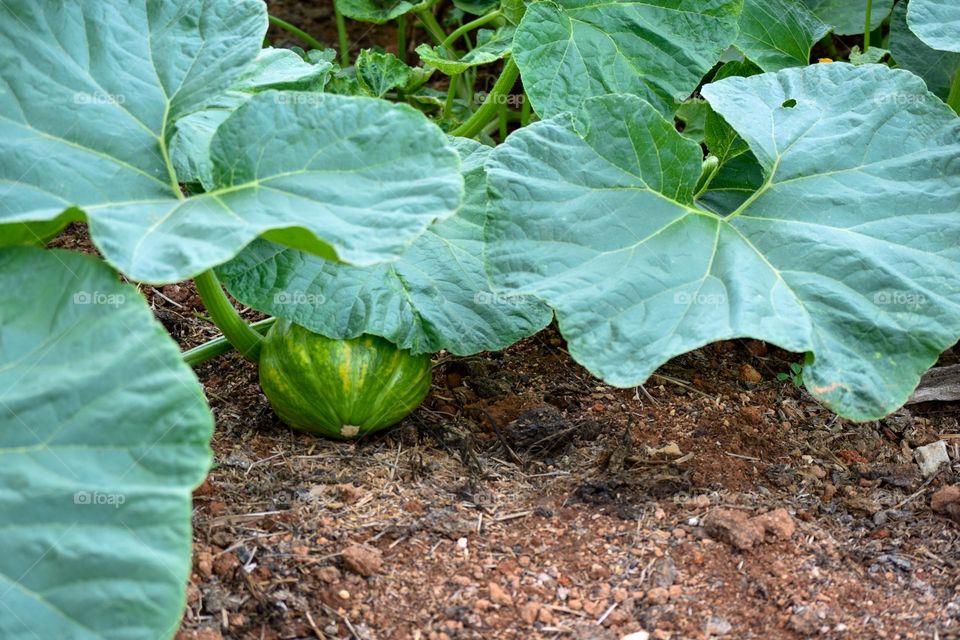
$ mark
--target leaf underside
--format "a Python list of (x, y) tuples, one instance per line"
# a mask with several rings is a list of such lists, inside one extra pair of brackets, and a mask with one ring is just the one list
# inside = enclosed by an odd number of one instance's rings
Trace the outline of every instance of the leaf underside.
[[(703, 94), (715, 109), (747, 142), (763, 173), (763, 184), (731, 215), (722, 217), (697, 206), (692, 199), (703, 155), (697, 143), (683, 138), (654, 108), (637, 98), (614, 96), (589, 100), (577, 116), (561, 116), (529, 126), (494, 151), (486, 167), (491, 200), (487, 230), (488, 268), (495, 286), (506, 292), (538, 296), (554, 308), (573, 357), (604, 380), (624, 388), (642, 383), (669, 358), (721, 339), (752, 336), (815, 357), (803, 374), (809, 390), (840, 414), (859, 421), (880, 418), (903, 404), (923, 373), (960, 335), (960, 175), (960, 121), (911, 74), (876, 65), (831, 64), (745, 78), (732, 77), (704, 87)], [(883, 99), (892, 92), (911, 97), (906, 106)]]
[(416, 353), (432, 353), (445, 349), (459, 356), (503, 348), (544, 328), (552, 318), (552, 312), (538, 300), (493, 295), (482, 262), (486, 198), (483, 164), (491, 149), (469, 140), (457, 139), (455, 144), (461, 153), (468, 197), (461, 211), (453, 218), (431, 227), (394, 263), (367, 268), (339, 265), (264, 241), (255, 242), (237, 258), (217, 271), (230, 291), (240, 302), (333, 338), (352, 338), (364, 334), (376, 334)]

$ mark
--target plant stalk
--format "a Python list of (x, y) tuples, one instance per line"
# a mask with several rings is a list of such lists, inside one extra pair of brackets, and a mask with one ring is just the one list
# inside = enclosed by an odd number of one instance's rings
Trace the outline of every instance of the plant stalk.
[(520, 122), (522, 127), (526, 127), (530, 123), (532, 112), (532, 106), (528, 96), (525, 92), (522, 97), (521, 112)]
[(198, 292), (212, 320), (220, 329), (228, 341), (247, 359), (256, 362), (258, 358), (262, 336), (254, 330), (242, 319), (224, 291), (213, 270), (208, 270), (194, 279)]
[(322, 49), (326, 48), (322, 43), (304, 31), (293, 25), (283, 20), (269, 15), (269, 22), (275, 26), (293, 35), (310, 46), (315, 49)]
[(401, 62), (407, 63), (407, 20), (406, 13), (397, 18), (397, 56)]
[(442, 45), (446, 39), (446, 35), (443, 29), (433, 14), (431, 8), (419, 10), (415, 12), (418, 17), (430, 35), (438, 45)]
[(337, 27), (340, 52), (341, 64), (344, 68), (351, 65), (349, 38), (344, 17), (338, 6), (338, 2), (334, 0), (333, 4), (334, 6), (336, 23)]
[(483, 104), (467, 121), (452, 131), (452, 135), (461, 137), (472, 138), (478, 135), (490, 121), (497, 117), (500, 104), (511, 91), (519, 76), (519, 69), (513, 59), (509, 58), (499, 78)]
[(960, 116), (960, 68), (959, 66), (953, 80), (948, 98), (947, 104)]
[(863, 53), (866, 54), (870, 47), (871, 33), (871, 28), (872, 0), (867, 0), (865, 24)]
[(474, 30), (487, 24), (500, 16), (500, 11), (496, 10), (492, 12), (463, 25), (451, 33), (440, 45), (443, 48), (450, 49), (453, 44), (461, 37)]
[[(215, 339), (187, 351), (183, 352), (182, 357), (187, 364), (193, 368), (218, 356), (233, 350), (233, 346), (226, 337), (221, 336)], [(249, 325), (249, 326), (263, 336), (276, 322), (278, 318), (268, 318)]]
[(460, 74), (456, 74), (449, 77), (449, 86), (446, 99), (442, 113), (442, 118), (448, 121), (452, 115), (452, 111), (460, 80)]

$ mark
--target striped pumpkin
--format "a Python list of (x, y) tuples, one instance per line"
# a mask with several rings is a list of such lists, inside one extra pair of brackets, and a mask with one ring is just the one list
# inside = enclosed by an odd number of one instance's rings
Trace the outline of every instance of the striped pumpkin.
[(380, 337), (367, 335), (347, 340), (330, 339), (287, 321), (280, 320), (273, 326), (263, 342), (259, 366), (261, 386), (279, 418), (294, 429), (337, 439), (355, 439), (395, 424), (411, 413), (422, 403), (430, 388), (432, 375), (431, 361), (428, 355), (413, 355)]

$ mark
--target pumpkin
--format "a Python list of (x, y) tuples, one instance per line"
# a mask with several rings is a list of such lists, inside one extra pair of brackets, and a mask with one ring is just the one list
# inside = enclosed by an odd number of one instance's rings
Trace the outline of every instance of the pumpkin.
[(280, 419), (296, 430), (338, 439), (355, 439), (386, 428), (395, 424), (411, 413), (422, 403), (431, 386), (432, 365), (428, 355), (415, 355), (380, 337), (367, 335), (345, 340), (328, 338), (288, 321), (280, 320), (271, 329), (263, 341), (259, 365), (261, 387)]

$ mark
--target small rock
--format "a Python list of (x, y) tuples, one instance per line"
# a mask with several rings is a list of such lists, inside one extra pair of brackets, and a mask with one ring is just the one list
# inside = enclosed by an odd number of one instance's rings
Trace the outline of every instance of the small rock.
[(720, 617), (712, 616), (708, 621), (706, 627), (706, 636), (724, 636), (732, 630), (732, 625), (726, 620)]
[(347, 548), (342, 552), (342, 556), (345, 567), (351, 571), (365, 577), (369, 577), (377, 573), (381, 570), (383, 563), (382, 554), (377, 550), (359, 545), (354, 545)]
[(796, 531), (796, 525), (793, 519), (787, 511), (783, 508), (779, 508), (751, 519), (753, 523), (761, 528), (767, 533), (781, 539), (786, 540), (790, 539)]
[(761, 374), (750, 364), (742, 364), (739, 370), (740, 376), (742, 381), (752, 384), (759, 384), (763, 379)]
[(678, 574), (675, 562), (668, 556), (657, 561), (654, 565), (651, 574), (651, 578), (654, 585), (661, 588), (667, 588), (675, 584)]
[(480, 613), (486, 612), (491, 608), (492, 604), (489, 600), (483, 599), (477, 599), (474, 604), (474, 610)]
[(947, 515), (960, 524), (960, 485), (944, 486), (933, 494), (931, 501), (931, 506), (934, 512)]
[(326, 566), (317, 570), (316, 575), (322, 581), (329, 584), (333, 584), (338, 582), (342, 579), (342, 575), (339, 569), (333, 566)]
[(533, 625), (536, 620), (538, 619), (540, 607), (538, 603), (534, 602), (529, 602), (522, 607), (520, 614), (521, 619), (528, 625)]
[(227, 552), (220, 555), (213, 560), (213, 570), (215, 574), (223, 580), (229, 579), (234, 575), (236, 571), (241, 565), (240, 561), (235, 554), (231, 552)]
[(949, 464), (950, 460), (948, 454), (945, 441), (939, 439), (939, 441), (914, 449), (914, 455), (923, 476), (927, 478), (935, 474), (943, 464)]
[(513, 601), (512, 596), (502, 587), (497, 582), (490, 582), (488, 588), (491, 602), (495, 604), (506, 606), (513, 606)]
[(650, 636), (648, 632), (644, 631), (637, 632), (631, 633), (622, 637), (621, 640), (649, 640)]
[(195, 561), (197, 572), (204, 578), (209, 578), (213, 573), (213, 555), (208, 551), (198, 551), (195, 556)]
[(655, 605), (662, 605), (668, 602), (670, 595), (668, 589), (660, 587), (655, 587), (648, 592), (646, 596), (647, 601)]
[(821, 625), (821, 621), (816, 611), (808, 607), (802, 607), (790, 617), (788, 624), (789, 628), (795, 632), (805, 636), (810, 636), (818, 633)]
[(734, 509), (718, 509), (706, 515), (703, 519), (703, 525), (707, 534), (716, 539), (727, 543), (741, 550), (747, 550), (763, 539), (763, 531), (742, 512)]
[(212, 628), (200, 628), (202, 629), (190, 630), (183, 630), (178, 633), (175, 640), (222, 640), (222, 634), (218, 629)]

